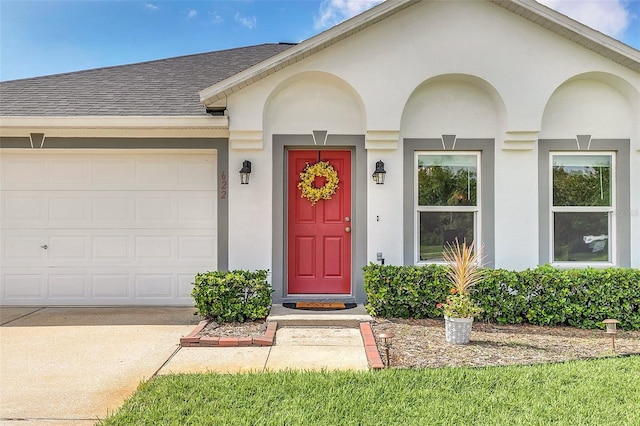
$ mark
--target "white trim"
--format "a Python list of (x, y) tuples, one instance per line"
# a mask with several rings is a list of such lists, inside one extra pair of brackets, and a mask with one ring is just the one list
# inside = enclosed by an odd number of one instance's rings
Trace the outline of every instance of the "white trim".
[(47, 137), (194, 137), (229, 137), (229, 122), (228, 117), (224, 116), (217, 117), (209, 116), (196, 117), (192, 116), (51, 116), (39, 117), (35, 116), (2, 116), (0, 120), (0, 136), (7, 137), (28, 137), (32, 133), (45, 133)]
[(365, 145), (365, 149), (390, 150), (394, 150), (398, 148), (399, 142), (399, 130), (368, 130), (366, 136)]
[[(45, 150), (47, 156), (64, 155), (106, 154), (148, 155), (153, 154), (171, 154), (210, 155), (217, 155), (218, 149), (163, 149), (155, 148), (145, 149), (101, 148), (89, 148), (85, 149), (67, 148)], [(28, 148), (3, 148), (2, 153), (13, 154), (40, 155), (45, 151)]]
[[(563, 27), (575, 34), (599, 45), (606, 49), (623, 56), (637, 63), (640, 59), (640, 52), (625, 44), (592, 28), (534, 0), (491, 0), (491, 1), (513, 11), (513, 7), (509, 8), (509, 3), (519, 6), (543, 18), (548, 20), (553, 24)], [(600, 55), (607, 57), (601, 50)], [(516, 14), (523, 15), (519, 11), (515, 11)], [(537, 22), (535, 18), (530, 20)], [(555, 32), (553, 28), (548, 28)]]
[[(600, 267), (615, 266), (617, 257), (616, 223), (617, 201), (616, 197), (617, 185), (616, 162), (616, 151), (592, 151), (588, 152), (575, 150), (577, 151), (549, 151), (549, 207), (549, 260), (552, 265), (560, 267), (591, 267)], [(610, 167), (611, 173), (610, 205), (606, 206), (554, 206), (553, 199), (553, 178), (554, 156), (608, 156), (612, 159)], [(555, 213), (608, 213), (608, 260), (588, 262), (582, 261), (555, 261), (555, 253), (554, 238), (555, 224), (554, 217)]]
[[(439, 264), (445, 264), (446, 262), (437, 260), (433, 261), (420, 260), (420, 250), (419, 217), (421, 212), (444, 212), (467, 213), (474, 213), (473, 220), (473, 238), (477, 247), (482, 247), (481, 218), (482, 207), (481, 184), (482, 175), (481, 167), (482, 163), (481, 159), (482, 151), (437, 151), (423, 150), (414, 152), (414, 167), (413, 171), (414, 181), (414, 186), (413, 190), (414, 200), (413, 206), (414, 214), (414, 232), (415, 236), (414, 257), (414, 265)], [(440, 156), (457, 155), (471, 155), (476, 157), (476, 206), (418, 206), (418, 180), (417, 176), (418, 166), (418, 159), (420, 155), (436, 155)]]
[(263, 130), (230, 130), (229, 137), (230, 148), (233, 150), (263, 150)]

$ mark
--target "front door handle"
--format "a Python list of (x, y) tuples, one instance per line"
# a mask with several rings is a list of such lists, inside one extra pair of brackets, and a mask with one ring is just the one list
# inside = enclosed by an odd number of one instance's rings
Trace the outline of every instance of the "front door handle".
[(351, 230), (351, 228), (349, 227), (345, 227), (345, 232), (349, 233)]

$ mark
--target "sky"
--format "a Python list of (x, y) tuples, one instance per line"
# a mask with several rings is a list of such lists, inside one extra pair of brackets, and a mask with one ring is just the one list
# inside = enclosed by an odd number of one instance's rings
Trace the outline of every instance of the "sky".
[[(291, 42), (298, 43), (378, 4), (380, 0), (134, 0), (0, 0), (0, 80), (4, 81), (109, 66), (133, 63), (265, 43)], [(537, 0), (556, 10), (640, 50), (640, 0)]]

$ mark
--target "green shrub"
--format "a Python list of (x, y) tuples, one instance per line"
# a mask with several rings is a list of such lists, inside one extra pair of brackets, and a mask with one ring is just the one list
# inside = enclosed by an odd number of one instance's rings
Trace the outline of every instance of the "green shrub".
[(273, 290), (267, 280), (267, 270), (249, 271), (236, 270), (228, 272), (219, 271), (196, 274), (192, 295), (195, 301), (198, 315), (220, 322), (240, 322), (265, 318), (268, 314), (271, 304), (271, 295)]
[[(545, 265), (535, 268), (517, 272), (500, 269), (486, 269), (483, 280), (475, 286), (472, 297), (484, 311), (477, 319), (504, 324), (517, 324), (525, 322), (537, 325), (569, 325), (582, 328), (603, 328), (601, 321), (607, 318), (619, 319), (621, 328), (627, 330), (640, 330), (640, 270), (623, 268), (561, 270)], [(412, 266), (399, 266), (370, 264), (364, 268), (365, 289), (368, 299), (367, 308), (370, 314), (381, 317), (418, 318), (440, 318), (443, 312), (435, 306), (445, 300), (451, 287), (446, 275), (446, 267), (442, 265)]]
[(526, 298), (527, 293), (523, 286), (518, 272), (511, 271), (500, 269), (487, 269), (485, 273), (484, 278), (476, 287), (476, 291), (474, 297), (485, 312), (477, 318), (501, 324), (520, 324), (526, 320), (525, 314), (527, 303)]
[(399, 266), (370, 264), (364, 268), (364, 284), (368, 299), (367, 309), (371, 315), (382, 317), (413, 318), (433, 318), (441, 315), (441, 310), (435, 306), (445, 300), (451, 286), (445, 268), (438, 265), (430, 265), (422, 267), (408, 266)]

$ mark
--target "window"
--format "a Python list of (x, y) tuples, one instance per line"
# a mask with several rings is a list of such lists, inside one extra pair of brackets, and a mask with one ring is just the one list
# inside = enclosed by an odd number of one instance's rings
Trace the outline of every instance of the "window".
[(460, 152), (443, 154), (438, 152), (415, 152), (415, 169), (417, 186), (415, 190), (415, 202), (417, 237), (417, 262), (443, 262), (442, 252), (447, 243), (453, 243), (456, 238), (461, 242), (465, 240), (469, 243), (474, 240), (479, 241), (478, 229), (480, 206), (479, 186), (480, 154), (475, 152)]
[(550, 242), (553, 262), (578, 262), (589, 263), (602, 262), (613, 263), (615, 243), (614, 239), (615, 217), (615, 157), (613, 153), (567, 153), (551, 152), (551, 210), (550, 225), (551, 235)]

